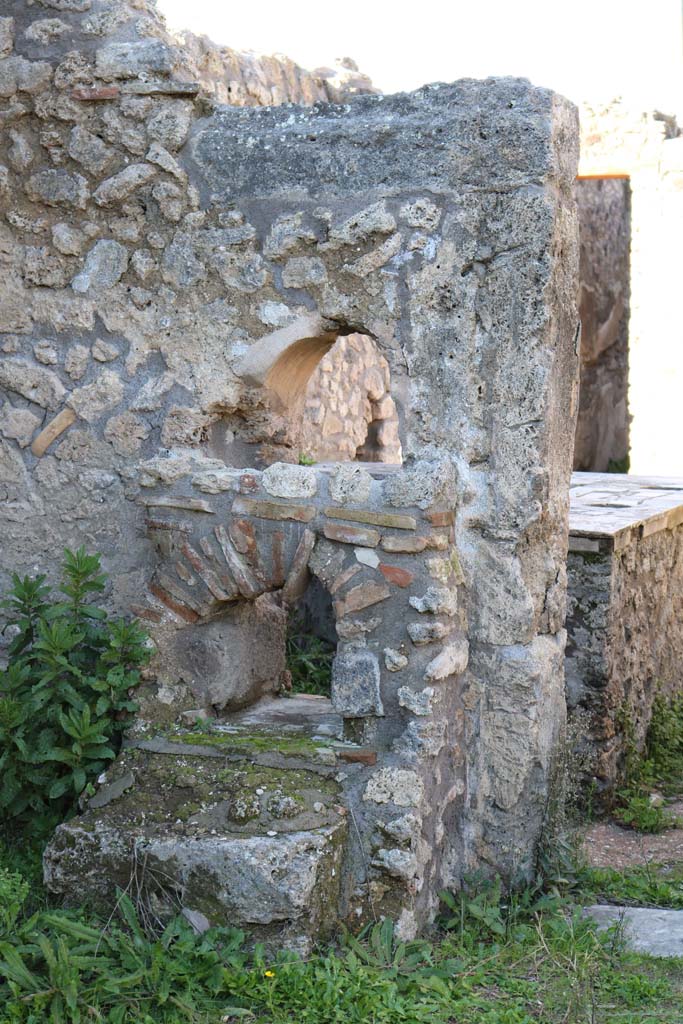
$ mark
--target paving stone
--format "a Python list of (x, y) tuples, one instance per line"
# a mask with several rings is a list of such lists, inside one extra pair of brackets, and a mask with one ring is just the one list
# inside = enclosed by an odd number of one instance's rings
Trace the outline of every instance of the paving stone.
[(683, 957), (683, 910), (625, 907), (602, 905), (595, 905), (585, 908), (584, 914), (592, 919), (600, 931), (615, 926), (619, 928), (628, 949), (656, 957)]

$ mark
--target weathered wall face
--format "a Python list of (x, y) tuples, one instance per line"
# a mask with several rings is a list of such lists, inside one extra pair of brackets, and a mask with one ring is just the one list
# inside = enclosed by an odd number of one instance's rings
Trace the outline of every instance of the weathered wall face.
[[(341, 913), (391, 912), (407, 935), (434, 912), (438, 891), (478, 864), (512, 875), (531, 868), (564, 714), (562, 676), (569, 449), (577, 403), (577, 223), (571, 188), (576, 170), (576, 111), (555, 95), (516, 80), (466, 81), (394, 97), (361, 96), (342, 106), (209, 109), (182, 75), (182, 61), (145, 10), (77, 0), (59, 12), (70, 32), (34, 27), (43, 12), (21, 6), (3, 25), (5, 225), (2, 229), (2, 483), (7, 489), (3, 570), (45, 567), (65, 543), (99, 548), (113, 579), (113, 602), (145, 617), (160, 647), (158, 691), (145, 696), (149, 729), (208, 696), (192, 691), (192, 670), (175, 668), (168, 651), (186, 655), (205, 628), (219, 660), (193, 662), (220, 675), (222, 637), (234, 627), (234, 604), (252, 609), (239, 628), (257, 638), (270, 614), (273, 635), (281, 629), (288, 582), (311, 570), (338, 583), (336, 701), (349, 740), (372, 750), (343, 779), (344, 799), (360, 823), (346, 847)], [(320, 359), (342, 333), (370, 335), (389, 370), (405, 465), (373, 481), (353, 475), (335, 490), (304, 467), (262, 465), (299, 455), (290, 410)], [(221, 693), (213, 705), (230, 708), (275, 688), (281, 665), (275, 652), (271, 664), (254, 673), (249, 694)], [(269, 572), (276, 602), (256, 607), (258, 576)], [(374, 611), (378, 588), (388, 589), (393, 614), (385, 619)], [(380, 546), (397, 557), (385, 565), (354, 550)], [(439, 535), (433, 558), (421, 547), (419, 526)], [(391, 538), (400, 530), (416, 540), (406, 551)]]
[(629, 749), (643, 750), (655, 698), (682, 692), (683, 633), (679, 597), (683, 583), (683, 486), (679, 480), (576, 474), (571, 484), (575, 495), (572, 507), (568, 578), (567, 702), (570, 715), (582, 715), (577, 732), (589, 774), (594, 778), (603, 797), (609, 800), (618, 784), (624, 781), (625, 758)]
[(618, 464), (623, 471), (628, 468), (625, 462), (629, 453), (628, 364), (629, 283), (631, 230), (630, 217), (630, 187), (627, 179), (581, 179), (576, 183), (580, 231), (580, 270), (579, 311), (581, 319), (581, 365), (580, 402), (574, 453), (575, 470), (601, 472)]
[[(683, 386), (683, 329), (679, 312), (678, 274), (680, 239), (683, 232), (683, 139), (674, 117), (630, 108), (620, 100), (600, 107), (581, 107), (581, 157), (579, 171), (582, 176), (628, 176), (631, 189), (631, 241), (629, 351), (630, 472), (639, 474), (682, 475), (683, 457), (678, 440), (681, 390)], [(606, 266), (603, 279), (607, 280), (611, 270)]]

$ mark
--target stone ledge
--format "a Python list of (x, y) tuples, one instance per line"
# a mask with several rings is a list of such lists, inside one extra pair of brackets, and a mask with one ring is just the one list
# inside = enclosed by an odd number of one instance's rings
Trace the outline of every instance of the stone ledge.
[(683, 524), (683, 478), (645, 477), (606, 473), (573, 473), (571, 478), (569, 525), (569, 551), (591, 553), (607, 553), (620, 550), (634, 542), (661, 531), (673, 529)]

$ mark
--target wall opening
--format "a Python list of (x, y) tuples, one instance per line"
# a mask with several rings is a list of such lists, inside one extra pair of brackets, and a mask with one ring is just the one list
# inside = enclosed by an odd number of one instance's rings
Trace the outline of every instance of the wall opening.
[(389, 365), (370, 337), (360, 333), (339, 336), (318, 362), (307, 383), (304, 396), (301, 431), (301, 442), (304, 454), (316, 462), (335, 461), (359, 461), (398, 464), (402, 462), (398, 413), (392, 396)]
[(332, 663), (336, 651), (337, 637), (331, 595), (316, 577), (312, 577), (304, 594), (289, 610), (286, 643), (286, 665), (293, 694), (306, 694), (330, 698), (331, 692)]

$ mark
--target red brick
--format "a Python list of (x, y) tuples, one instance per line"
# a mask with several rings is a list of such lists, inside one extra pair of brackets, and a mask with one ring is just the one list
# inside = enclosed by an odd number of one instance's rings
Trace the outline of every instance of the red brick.
[(377, 763), (377, 752), (373, 750), (350, 750), (338, 751), (338, 755), (339, 759), (348, 763), (358, 763), (372, 766)]
[(441, 527), (454, 525), (455, 519), (455, 512), (451, 509), (427, 513), (426, 516), (427, 520), (435, 527)]
[(333, 523), (324, 523), (324, 534), (327, 539), (343, 543), (372, 548), (378, 545), (380, 538), (379, 532), (373, 529), (355, 527), (351, 526)]
[(90, 102), (117, 99), (120, 93), (119, 87), (115, 85), (110, 86), (92, 87), (78, 87), (71, 90), (71, 98), (79, 101)]
[(189, 623), (194, 623), (198, 621), (199, 617), (196, 613), (175, 599), (156, 583), (151, 583), (149, 587), (150, 592), (169, 609)]
[(377, 567), (386, 580), (403, 588), (407, 587), (414, 581), (414, 574), (405, 569), (390, 565), (385, 564), (381, 564)]
[(240, 478), (239, 488), (241, 493), (247, 494), (256, 492), (258, 490), (259, 486), (258, 480), (251, 474), (244, 473)]

